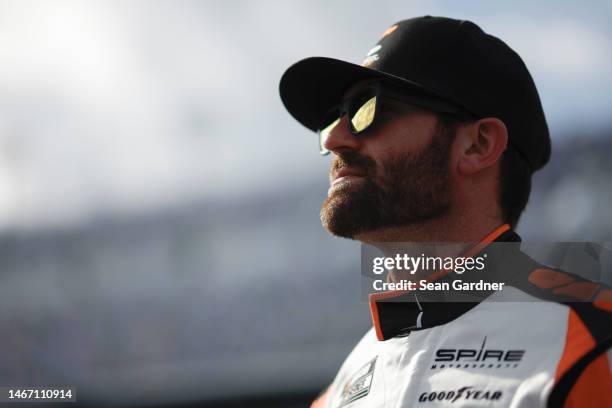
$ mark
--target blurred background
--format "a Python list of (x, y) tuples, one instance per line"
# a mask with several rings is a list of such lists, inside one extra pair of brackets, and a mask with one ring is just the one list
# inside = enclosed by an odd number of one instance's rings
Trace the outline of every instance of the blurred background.
[(553, 136), (553, 162), (535, 176), (533, 197), (518, 229), (525, 240), (572, 241), (611, 241), (612, 161), (612, 4), (608, 1), (575, 2), (383, 1), (376, 2), (291, 0), (211, 1), (19, 1), (0, 1), (0, 342), (0, 385), (73, 385), (81, 406), (266, 406), (304, 406), (332, 379), (343, 359), (370, 326), (368, 305), (360, 300), (359, 244), (329, 237), (321, 228), (317, 214), (326, 193), (329, 159), (318, 156), (317, 138), (291, 118), (278, 97), (278, 82), (285, 68), (303, 57), (319, 55), (360, 62), (388, 25), (404, 18), (427, 14), (474, 20), (486, 31), (503, 39), (523, 57), (537, 84)]

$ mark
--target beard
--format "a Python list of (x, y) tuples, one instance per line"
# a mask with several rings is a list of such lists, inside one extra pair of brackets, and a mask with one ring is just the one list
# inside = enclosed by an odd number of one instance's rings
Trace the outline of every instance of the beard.
[(361, 233), (387, 228), (421, 223), (446, 215), (451, 205), (449, 163), (452, 140), (447, 129), (437, 126), (431, 142), (421, 150), (413, 153), (392, 154), (379, 166), (370, 158), (361, 156), (351, 151), (339, 155), (332, 161), (331, 170), (338, 170), (344, 167), (359, 170), (365, 176), (355, 181), (351, 180), (333, 188), (324, 202), (320, 214), (322, 224), (333, 235), (346, 238), (352, 238)]

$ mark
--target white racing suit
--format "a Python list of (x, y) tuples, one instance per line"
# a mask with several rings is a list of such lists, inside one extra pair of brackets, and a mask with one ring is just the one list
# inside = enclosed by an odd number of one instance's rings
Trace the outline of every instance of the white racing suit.
[[(383, 302), (371, 294), (370, 303), (374, 326), (361, 340), (345, 361), (333, 382), (313, 404), (312, 408), (409, 407), (612, 407), (612, 290), (579, 277), (539, 265), (522, 253), (523, 260), (515, 284), (493, 293), (483, 301), (476, 303)], [(521, 241), (516, 234), (506, 225), (498, 228), (480, 243)]]

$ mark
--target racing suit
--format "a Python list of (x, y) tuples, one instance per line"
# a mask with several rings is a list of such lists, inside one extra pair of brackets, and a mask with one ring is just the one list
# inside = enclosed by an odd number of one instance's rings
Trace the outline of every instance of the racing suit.
[[(311, 408), (371, 407), (612, 407), (612, 290), (574, 275), (538, 264), (522, 252), (517, 252), (514, 257), (512, 285), (494, 293), (481, 302), (459, 303), (389, 302), (389, 293), (369, 295), (373, 325), (345, 361), (333, 382), (313, 404)], [(506, 224), (491, 232), (479, 245), (481, 249), (492, 242), (520, 242), (520, 237)], [(411, 296), (404, 292), (397, 296)]]

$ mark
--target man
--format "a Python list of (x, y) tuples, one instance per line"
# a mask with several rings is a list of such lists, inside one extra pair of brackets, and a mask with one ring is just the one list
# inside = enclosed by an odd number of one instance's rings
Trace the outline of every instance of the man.
[[(479, 254), (492, 243), (521, 241), (513, 229), (526, 205), (531, 187), (531, 174), (547, 164), (551, 151), (548, 129), (536, 88), (521, 58), (502, 41), (485, 33), (473, 22), (426, 16), (402, 21), (388, 28), (360, 66), (328, 58), (308, 58), (288, 68), (280, 82), (281, 99), (290, 113), (303, 125), (319, 133), (321, 153), (334, 153), (330, 174), (330, 189), (321, 211), (321, 223), (333, 234), (381, 247), (387, 242), (474, 242), (467, 254)], [(612, 406), (612, 384), (609, 350), (612, 345), (612, 290), (558, 270), (543, 267), (517, 250), (498, 263), (511, 288), (487, 292), (485, 301), (452, 303), (420, 302), (412, 291), (400, 290), (371, 295), (370, 303), (374, 325), (349, 356), (332, 383), (313, 405), (317, 407), (501, 406), (505, 407)], [(442, 282), (450, 276), (447, 270), (422, 275), (432, 282)]]

